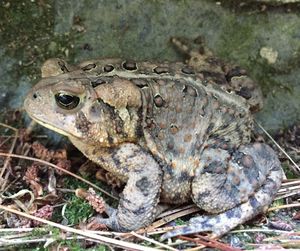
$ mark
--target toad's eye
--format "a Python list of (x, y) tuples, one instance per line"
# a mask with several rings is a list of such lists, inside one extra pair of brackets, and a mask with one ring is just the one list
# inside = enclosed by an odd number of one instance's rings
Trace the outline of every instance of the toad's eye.
[(77, 107), (80, 101), (80, 98), (76, 96), (70, 94), (62, 93), (58, 93), (56, 94), (55, 95), (55, 99), (58, 106), (63, 109), (69, 110), (73, 109)]

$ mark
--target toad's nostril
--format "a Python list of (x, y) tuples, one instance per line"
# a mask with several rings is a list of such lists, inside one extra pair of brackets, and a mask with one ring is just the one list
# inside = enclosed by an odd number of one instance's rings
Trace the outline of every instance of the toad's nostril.
[(33, 99), (36, 99), (37, 98), (37, 94), (35, 92), (33, 95)]

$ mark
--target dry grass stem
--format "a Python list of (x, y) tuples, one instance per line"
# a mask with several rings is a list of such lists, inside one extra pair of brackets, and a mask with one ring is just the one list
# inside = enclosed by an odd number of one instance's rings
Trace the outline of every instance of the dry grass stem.
[(3, 156), (17, 158), (25, 159), (38, 162), (51, 167), (59, 170), (81, 181), (85, 183), (112, 198), (116, 200), (118, 200), (118, 198), (117, 198), (106, 191), (102, 189), (94, 184), (83, 178), (69, 171), (51, 163), (46, 161), (31, 157), (24, 156), (15, 154), (7, 153), (1, 153), (0, 151), (0, 156)]
[(291, 208), (300, 207), (300, 203), (292, 203), (294, 204), (281, 205), (269, 208), (268, 211), (268, 212), (278, 210), (278, 209), (282, 209)]
[[(5, 172), (8, 167), (10, 160), (10, 156), (6, 156), (8, 157), (6, 158), (0, 173), (0, 180), (1, 178), (3, 183), (1, 185), (0, 191), (3, 191), (5, 188), (8, 181), (9, 172), (6, 172), (5, 177), (3, 177)], [(14, 138), (13, 136), (13, 141), (10, 148), (9, 152), (11, 155), (16, 144), (18, 137), (18, 130), (15, 128), (5, 124), (1, 123), (0, 122), (0, 126), (2, 126), (14, 131), (15, 133)]]
[(132, 232), (129, 234), (131, 234), (136, 237), (143, 240), (147, 241), (163, 248), (165, 248), (165, 250), (170, 250), (177, 251), (178, 249), (173, 248), (167, 245), (154, 240), (149, 238), (136, 233), (137, 232)]
[[(189, 207), (186, 209), (170, 215), (166, 216), (159, 220), (154, 222), (146, 228), (145, 229), (141, 229), (147, 232), (149, 231), (151, 232), (152, 230), (157, 228), (163, 225), (176, 219), (193, 213), (198, 212), (201, 210), (200, 208), (196, 207), (192, 206), (194, 207)], [(138, 233), (141, 233), (139, 230)]]
[(279, 149), (290, 161), (294, 166), (298, 174), (299, 172), (300, 174), (300, 168), (295, 162), (286, 152), (273, 138), (259, 123), (255, 120), (254, 120), (255, 122), (259, 127), (268, 137)]
[(110, 244), (118, 247), (136, 250), (152, 251), (157, 250), (157, 249), (146, 247), (141, 245), (114, 239), (106, 237), (96, 234), (88, 232), (84, 230), (77, 229), (66, 226), (53, 222), (31, 215), (10, 208), (2, 205), (0, 205), (0, 209), (4, 210), (17, 215), (46, 224), (50, 226), (58, 228), (64, 231), (79, 235), (84, 236), (93, 240), (95, 240), (105, 244)]

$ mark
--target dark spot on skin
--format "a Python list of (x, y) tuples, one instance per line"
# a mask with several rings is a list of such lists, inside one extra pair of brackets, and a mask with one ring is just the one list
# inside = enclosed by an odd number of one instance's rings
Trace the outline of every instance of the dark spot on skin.
[(171, 175), (175, 172), (174, 171), (173, 168), (169, 165), (163, 165), (162, 164), (164, 173)]
[(191, 179), (191, 178), (187, 171), (183, 171), (179, 174), (181, 175), (178, 177), (178, 182), (180, 183), (185, 182)]
[(102, 84), (105, 84), (106, 82), (106, 81), (100, 78), (101, 79), (96, 79), (96, 80), (91, 82), (92, 87), (94, 88)]
[(274, 196), (272, 195), (276, 194), (277, 188), (278, 190), (276, 182), (272, 179), (271, 178), (267, 178), (265, 182), (265, 184), (262, 188), (262, 189), (265, 193), (271, 195), (269, 196)]
[(172, 199), (175, 201), (180, 201), (181, 197), (181, 193), (178, 192), (172, 195)]
[(148, 179), (147, 177), (142, 177), (140, 180), (136, 181), (136, 186), (145, 197), (149, 195), (149, 192), (151, 192), (149, 188), (151, 184), (151, 183)]
[(252, 94), (250, 89), (246, 87), (242, 87), (239, 91), (236, 91), (236, 94), (243, 97), (244, 98), (248, 100), (249, 99), (252, 97)]
[(115, 130), (117, 134), (123, 134), (124, 137), (126, 133), (124, 131), (124, 121), (120, 118), (118, 114), (117, 115), (116, 113), (114, 122), (115, 126)]
[(35, 92), (33, 95), (33, 99), (36, 99), (37, 98), (37, 94)]
[(175, 147), (174, 139), (175, 138), (171, 137), (170, 136), (169, 141), (167, 144), (167, 147), (169, 151), (170, 151), (174, 154), (176, 154), (175, 151), (173, 151)]
[(93, 104), (90, 109), (90, 113), (92, 114), (96, 114), (97, 113), (97, 109)]
[(254, 166), (255, 164), (253, 159), (250, 155), (247, 155), (243, 156), (241, 160), (241, 164), (245, 167), (250, 168)]
[(236, 218), (240, 218), (241, 214), (240, 210), (238, 208), (235, 208), (231, 209), (225, 212), (226, 215), (228, 219)]
[(203, 198), (206, 198), (211, 196), (211, 193), (209, 191), (205, 191), (205, 192), (198, 193), (197, 196), (197, 201), (199, 202), (203, 201)]
[(116, 126), (116, 130), (117, 134), (121, 134), (123, 131), (123, 126), (120, 126), (119, 124), (117, 125)]
[(149, 86), (148, 85), (148, 84), (145, 80), (141, 79), (130, 79), (130, 81), (134, 83), (137, 87), (141, 88)]
[(170, 127), (170, 131), (172, 134), (176, 134), (179, 130), (177, 126), (175, 125), (171, 125)]
[(109, 134), (107, 138), (110, 145), (112, 145), (114, 141), (113, 140), (113, 136), (112, 138)]
[(184, 85), (184, 87), (182, 91), (184, 92), (182, 93), (185, 93), (193, 97), (197, 97), (198, 95), (196, 89), (191, 86)]
[(214, 127), (215, 126), (214, 123), (210, 123), (206, 131), (208, 133), (210, 133)]
[(195, 73), (193, 69), (189, 67), (184, 67), (184, 69), (183, 67), (181, 71), (186, 74), (194, 74)]
[[(106, 162), (104, 158), (100, 156), (101, 157), (97, 157), (97, 158), (100, 164), (101, 163), (105, 163)], [(93, 153), (95, 156), (96, 153), (97, 152)]]
[(105, 65), (103, 68), (104, 72), (108, 72), (106, 73), (113, 71), (114, 70), (114, 66), (112, 65)]
[(233, 175), (232, 180), (233, 185), (235, 185), (236, 186), (240, 184), (240, 180), (239, 176), (235, 175)]
[(145, 214), (147, 208), (143, 206), (137, 209), (132, 211), (134, 213), (132, 214), (139, 215)]
[(272, 169), (270, 170), (276, 171), (281, 170), (281, 169), (280, 165), (273, 165)]
[(58, 65), (59, 65), (61, 70), (62, 70), (63, 73), (65, 73), (69, 72), (69, 68), (68, 70), (64, 62), (62, 61), (58, 61)]
[(135, 128), (135, 134), (137, 138), (142, 138), (144, 136), (144, 132), (142, 124), (143, 116), (143, 108), (141, 107), (138, 111), (138, 117), (139, 119), (138, 124)]
[(155, 67), (153, 71), (158, 74), (168, 73), (168, 68), (166, 67), (157, 66), (156, 69)]
[(127, 70), (132, 71), (137, 69), (137, 66), (135, 62), (129, 61), (125, 61), (122, 65), (125, 70)]
[(226, 129), (229, 125), (230, 124), (224, 123), (220, 128), (221, 130)]
[[(132, 159), (134, 160), (136, 157), (140, 156), (140, 154), (142, 150), (138, 149), (133, 149), (132, 151), (127, 154), (127, 160)], [(141, 169), (137, 167), (135, 170), (136, 174), (138, 171), (139, 173)]]
[(190, 142), (192, 139), (192, 135), (190, 134), (186, 134), (184, 137), (184, 142)]
[(205, 220), (207, 221), (200, 222), (200, 226), (201, 225), (203, 229), (207, 230), (207, 229), (211, 230), (213, 227), (213, 226), (210, 222), (209, 224), (209, 220)]
[(218, 214), (216, 217), (215, 215), (215, 220), (216, 224), (219, 223), (220, 223), (221, 219), (221, 218)]
[(96, 64), (92, 63), (93, 64), (89, 64), (81, 68), (83, 71), (88, 71), (96, 67)]
[(202, 83), (213, 81), (217, 84), (219, 85), (223, 85), (227, 84), (227, 81), (224, 75), (224, 74), (219, 73), (210, 71), (202, 71), (199, 73), (202, 73), (205, 79), (207, 80)]
[(152, 119), (148, 118), (145, 120), (147, 126), (150, 127), (153, 122), (152, 123)]
[(165, 135), (163, 131), (160, 131), (157, 136), (159, 140), (164, 140), (165, 139)]
[[(224, 173), (225, 169), (225, 168), (224, 164), (220, 161), (216, 161), (218, 160), (214, 161), (211, 161), (213, 162), (209, 163), (207, 167), (205, 167), (205, 172), (212, 173), (217, 173), (216, 171), (218, 171), (222, 170), (221, 173)], [(219, 168), (220, 166), (221, 168), (221, 169)], [(219, 173), (221, 172), (217, 172)]]
[(226, 74), (226, 79), (229, 83), (231, 79), (233, 77), (246, 75), (246, 71), (245, 70), (240, 68), (241, 67), (236, 67), (232, 69)]
[(255, 209), (260, 207), (260, 204), (255, 197), (250, 197), (249, 200), (249, 202), (252, 208), (256, 208)]
[(162, 97), (158, 94), (156, 94), (154, 98), (154, 103), (156, 106), (157, 107), (162, 107), (163, 106), (165, 102)]
[(75, 125), (77, 129), (83, 133), (83, 134), (87, 134), (89, 131), (91, 124), (87, 119), (85, 116), (82, 112), (78, 112), (78, 115), (76, 117)]
[(240, 164), (242, 159), (245, 155), (244, 153), (237, 150), (232, 153), (232, 158), (236, 163)]
[(119, 160), (119, 156), (118, 156), (116, 151), (113, 150), (111, 153), (111, 157), (113, 162), (115, 166), (119, 168), (122, 164), (120, 158)]

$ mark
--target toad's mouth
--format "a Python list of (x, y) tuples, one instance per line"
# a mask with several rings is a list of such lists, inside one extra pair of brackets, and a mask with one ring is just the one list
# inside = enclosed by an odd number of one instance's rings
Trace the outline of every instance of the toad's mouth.
[(32, 114), (27, 110), (26, 110), (28, 115), (29, 115), (31, 119), (46, 128), (56, 132), (64, 136), (69, 137), (73, 137), (79, 139), (80, 139), (79, 137), (56, 126), (54, 126), (49, 123), (49, 118), (48, 121), (46, 117), (44, 118), (37, 117)]

